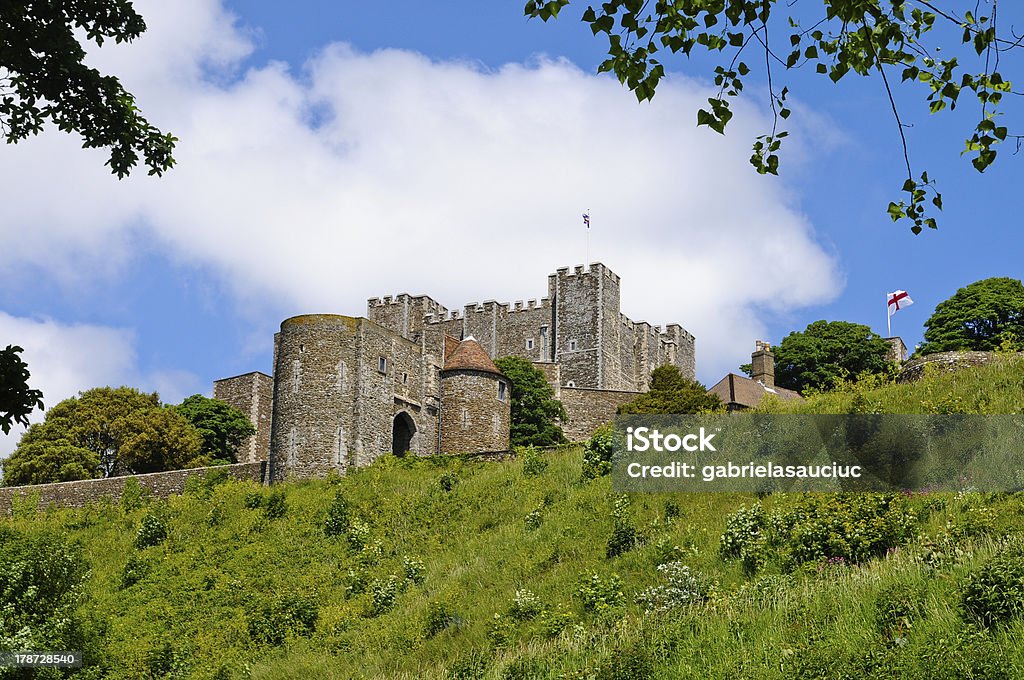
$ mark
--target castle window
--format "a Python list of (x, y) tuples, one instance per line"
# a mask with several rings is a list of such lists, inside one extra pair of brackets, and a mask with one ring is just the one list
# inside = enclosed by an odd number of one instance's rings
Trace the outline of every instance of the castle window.
[(469, 417), (468, 410), (462, 409), (462, 416), (461, 423), (463, 429), (468, 429), (469, 425)]
[(526, 349), (529, 350), (533, 350), (534, 348), (534, 338), (530, 338), (526, 340)]
[(379, 357), (378, 364), (378, 371), (381, 373), (386, 373), (387, 367), (387, 361), (385, 357)]
[(403, 373), (402, 376), (402, 385), (407, 384), (408, 379), (408, 375), (407, 373)]
[(498, 399), (503, 402), (506, 401), (506, 394), (507, 390), (506, 383), (499, 381), (498, 386)]
[(569, 343), (569, 351), (576, 351), (577, 349), (577, 344), (576, 340), (570, 340)]
[(566, 387), (569, 388), (573, 388), (576, 386), (575, 385), (574, 381), (571, 380), (566, 383)]

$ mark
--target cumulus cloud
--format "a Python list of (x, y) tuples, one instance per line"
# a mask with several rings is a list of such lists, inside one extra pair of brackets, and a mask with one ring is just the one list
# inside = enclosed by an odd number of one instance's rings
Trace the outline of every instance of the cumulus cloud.
[[(582, 262), (589, 254), (580, 212), (593, 211), (589, 259), (602, 261), (623, 277), (623, 312), (654, 323), (680, 322), (698, 337), (698, 372), (708, 380), (744, 361), (764, 327), (764, 316), (823, 301), (842, 286), (834, 259), (820, 244), (791, 191), (779, 179), (759, 177), (748, 165), (750, 140), (771, 127), (762, 111), (740, 104), (725, 137), (694, 127), (695, 111), (709, 96), (708, 86), (676, 75), (664, 83), (653, 103), (641, 105), (614, 80), (584, 72), (567, 61), (549, 57), (493, 69), (470, 63), (433, 60), (399, 48), (362, 53), (344, 44), (326, 45), (298, 71), (276, 62), (240, 68), (254, 47), (249, 34), (214, 0), (136, 3), (151, 29), (132, 46), (107, 46), (93, 54), (94, 63), (122, 75), (151, 119), (179, 135), (178, 167), (158, 181), (139, 173), (123, 183), (109, 177), (100, 154), (83, 152), (73, 138), (54, 133), (21, 145), (0, 158), (0, 172), (10, 190), (0, 237), (17, 245), (0, 253), (0, 266), (36, 266), (53, 277), (114, 276), (140, 238), (160, 245), (172, 257), (204, 265), (224, 277), (249, 315), (269, 301), (298, 313), (326, 311), (362, 314), (366, 297), (397, 292), (429, 293), (453, 308), (481, 298), (512, 300), (545, 295), (546, 275), (558, 267)], [(811, 150), (814, 141), (796, 131), (794, 143)]]

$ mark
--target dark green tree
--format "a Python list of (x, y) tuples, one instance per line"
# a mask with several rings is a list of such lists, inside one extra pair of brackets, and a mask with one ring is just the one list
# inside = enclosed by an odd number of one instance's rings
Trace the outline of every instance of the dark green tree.
[(495, 360), (496, 367), (511, 381), (511, 446), (549, 446), (565, 442), (566, 438), (558, 422), (566, 420), (567, 416), (562, 403), (554, 398), (554, 392), (543, 373), (527, 359), (520, 357), (506, 357)]
[[(684, 0), (677, 2), (642, 2), (638, 0), (610, 0), (587, 6), (580, 16), (594, 34), (608, 40), (608, 57), (597, 70), (612, 73), (642, 101), (652, 99), (671, 58), (706, 53), (717, 91), (708, 101), (708, 106), (697, 111), (696, 122), (722, 134), (733, 115), (730, 102), (741, 95), (749, 78), (760, 76), (767, 87), (762, 89), (773, 114), (772, 127), (754, 140), (751, 162), (759, 173), (778, 174), (780, 148), (788, 132), (783, 128), (791, 112), (785, 70), (808, 68), (838, 84), (848, 73), (879, 79), (880, 104), (893, 120), (893, 134), (899, 136), (906, 173), (901, 201), (889, 203), (888, 212), (892, 220), (908, 219), (914, 233), (937, 226), (933, 210), (942, 210), (942, 199), (926, 171), (919, 175), (913, 170), (906, 136), (908, 126), (900, 115), (894, 87), (900, 82), (923, 89), (923, 101), (931, 114), (956, 107), (962, 94), (971, 93), (975, 100), (975, 122), (963, 150), (980, 173), (995, 161), (998, 144), (1021, 135), (1011, 135), (1000, 117), (999, 106), (1004, 95), (1011, 93), (1011, 81), (999, 69), (1011, 63), (1004, 54), (1024, 45), (1004, 16), (997, 16), (997, 0), (987, 3), (963, 0), (942, 3), (900, 0), (826, 0), (808, 3), (780, 2), (776, 0)], [(525, 15), (547, 21), (558, 16), (572, 0), (527, 0)]]
[(59, 403), (48, 411), (43, 422), (32, 425), (21, 439), (17, 448), (5, 462), (3, 483), (7, 486), (65, 481), (71, 478), (92, 478), (151, 472), (195, 466), (204, 462), (200, 454), (203, 439), (186, 418), (171, 407), (162, 406), (156, 393), (144, 393), (129, 387), (92, 389)]
[(24, 349), (18, 346), (8, 345), (4, 350), (0, 350), (0, 428), (6, 435), (15, 423), (25, 426), (29, 424), (28, 417), (34, 409), (43, 407), (41, 390), (29, 388), (28, 381), (30, 374), (27, 365), (19, 355)]
[(926, 321), (925, 342), (917, 350), (918, 355), (955, 350), (993, 350), (1003, 348), (1020, 351), (1024, 350), (1024, 285), (1020, 280), (1004, 277), (981, 280), (959, 289), (952, 297), (938, 304), (933, 315)]
[(223, 401), (196, 394), (187, 398), (175, 408), (197, 429), (203, 440), (202, 453), (212, 462), (237, 462), (236, 453), (239, 446), (247, 438), (255, 433), (255, 428), (246, 415)]
[(775, 363), (775, 381), (778, 386), (799, 391), (809, 388), (827, 389), (839, 380), (848, 379), (854, 380), (862, 374), (882, 374), (889, 370), (889, 343), (875, 333), (867, 326), (848, 322), (819, 320), (808, 325), (804, 331), (793, 332), (786, 336), (774, 351)]
[(724, 410), (723, 404), (717, 395), (708, 393), (706, 387), (696, 380), (690, 380), (684, 377), (678, 367), (666, 364), (658, 367), (652, 372), (650, 389), (629, 402), (622, 405), (616, 410), (618, 414), (686, 414), (716, 412)]
[(118, 177), (124, 177), (137, 165), (141, 157), (151, 174), (160, 175), (174, 164), (172, 154), (176, 138), (157, 129), (142, 116), (131, 93), (125, 90), (116, 77), (101, 73), (85, 64), (85, 49), (79, 41), (81, 35), (100, 46), (109, 39), (119, 43), (133, 41), (145, 31), (147, 25), (128, 0), (77, 0), (73, 2), (57, 2), (46, 0), (25, 0), (0, 3), (0, 135), (12, 144), (40, 132), (48, 122), (60, 130), (80, 134), (85, 148), (107, 148), (111, 153), (106, 163)]

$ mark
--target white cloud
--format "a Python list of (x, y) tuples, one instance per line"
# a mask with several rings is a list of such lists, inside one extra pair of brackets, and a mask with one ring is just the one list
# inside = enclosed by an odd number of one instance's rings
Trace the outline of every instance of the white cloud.
[[(580, 211), (593, 210), (590, 259), (603, 261), (623, 277), (623, 312), (656, 323), (679, 321), (698, 337), (698, 370), (707, 380), (744, 361), (764, 326), (757, 309), (784, 310), (827, 301), (841, 286), (834, 261), (815, 241), (813, 229), (779, 179), (757, 176), (748, 164), (750, 140), (770, 127), (763, 113), (741, 104), (725, 137), (694, 127), (695, 112), (710, 93), (704, 86), (679, 76), (663, 83), (653, 104), (641, 105), (613, 79), (587, 74), (565, 61), (546, 59), (489, 70), (462, 62), (438, 62), (401, 49), (362, 54), (343, 44), (328, 45), (297, 75), (281, 64), (268, 64), (224, 79), (252, 49), (249, 38), (215, 0), (193, 0), (168, 6), (154, 1), (136, 3), (151, 29), (133, 45), (104, 47), (93, 61), (121, 75), (151, 119), (179, 135), (178, 167), (159, 181), (139, 173), (123, 183), (108, 177), (101, 154), (84, 153), (74, 139), (53, 132), (0, 157), (0, 172), (9, 190), (0, 237), (16, 246), (0, 254), (0, 266), (37, 265), (54, 277), (110, 275), (131, 253), (133, 238), (153, 239), (174, 256), (220, 271), (249, 309), (269, 299), (298, 313), (324, 311), (362, 314), (367, 296), (405, 291), (430, 293), (452, 307), (480, 298), (519, 299), (544, 295), (548, 272), (584, 260), (586, 249)], [(803, 138), (805, 154), (815, 140)]]
[[(157, 390), (166, 403), (177, 402), (192, 393), (209, 390), (199, 387), (197, 377), (185, 371), (170, 371), (148, 374), (138, 371), (134, 334), (129, 330), (86, 324), (63, 324), (50, 319), (19, 318), (0, 311), (0, 343), (18, 345), (24, 348), (21, 357), (27, 364), (31, 374), (28, 385), (43, 392), (45, 407), (52, 407), (62, 400), (92, 387), (130, 385), (146, 390)], [(25, 428), (15, 427), (9, 435), (0, 434), (0, 458), (13, 450)], [(31, 417), (32, 422), (41, 422), (43, 415), (38, 409)]]

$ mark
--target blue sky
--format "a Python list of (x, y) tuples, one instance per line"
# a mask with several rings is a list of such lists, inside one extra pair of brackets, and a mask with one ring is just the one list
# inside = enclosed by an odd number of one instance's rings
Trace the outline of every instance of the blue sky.
[[(748, 359), (755, 339), (778, 340), (820, 318), (856, 321), (885, 332), (884, 292), (907, 289), (917, 303), (895, 317), (893, 330), (913, 347), (933, 306), (973, 280), (994, 276), (1021, 277), (1020, 160), (1009, 150), (982, 176), (958, 155), (978, 108), (967, 102), (953, 115), (928, 117), (913, 88), (899, 90), (915, 167), (939, 179), (946, 206), (939, 231), (915, 236), (883, 212), (904, 178), (897, 132), (878, 81), (850, 78), (840, 88), (813, 74), (787, 74), (795, 109), (781, 178), (759, 177), (747, 163), (753, 138), (767, 129), (763, 82), (754, 78), (726, 137), (695, 127), (695, 108), (709, 93), (707, 61), (669, 61), (670, 76), (651, 104), (641, 104), (610, 78), (593, 74), (604, 52), (574, 11), (549, 25), (524, 19), (520, 2), (393, 2), (384, 16), (373, 3), (183, 1), (179, 3), (136, 2), (151, 28), (136, 44), (92, 50), (90, 61), (121, 76), (151, 120), (181, 137), (178, 167), (161, 180), (138, 175), (119, 183), (103, 169), (103, 153), (80, 150), (75, 138), (54, 131), (3, 151), (0, 168), (5, 189), (4, 252), (0, 252), (0, 342), (20, 344), (48, 404), (99, 384), (129, 384), (159, 392), (168, 402), (210, 389), (211, 380), (251, 370), (271, 371), (272, 334), (284, 317), (306, 312), (364, 313), (366, 297), (403, 292), (431, 294), (450, 308), (491, 297), (506, 302), (545, 295), (547, 273), (586, 259), (582, 210), (593, 212), (590, 254), (623, 276), (623, 312), (656, 324), (677, 321), (697, 335), (699, 378), (709, 384)], [(11, 436), (0, 443), (0, 455), (14, 447)]]

